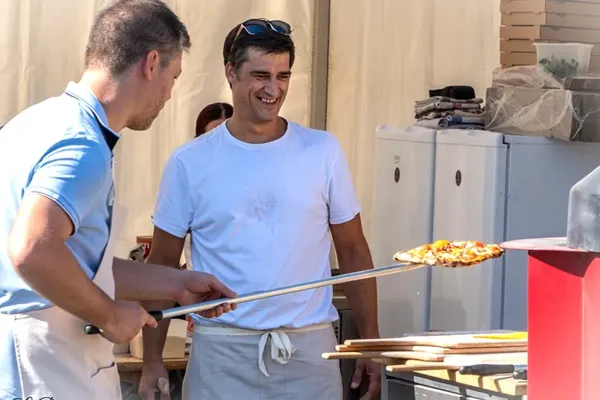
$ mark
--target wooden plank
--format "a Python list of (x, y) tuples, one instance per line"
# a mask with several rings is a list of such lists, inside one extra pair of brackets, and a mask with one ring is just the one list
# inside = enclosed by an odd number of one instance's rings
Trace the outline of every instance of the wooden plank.
[(527, 339), (500, 340), (496, 339), (476, 338), (472, 335), (440, 335), (438, 336), (411, 336), (398, 338), (364, 339), (347, 340), (344, 344), (350, 346), (372, 345), (376, 346), (387, 345), (400, 346), (398, 345), (413, 346), (428, 346), (441, 347), (453, 349), (462, 348), (504, 347), (526, 345)]
[(527, 364), (527, 351), (508, 353), (465, 354), (457, 355), (437, 354), (412, 352), (370, 351), (356, 352), (327, 352), (322, 354), (322, 358), (329, 359), (384, 359), (382, 358), (397, 359), (443, 362), (450, 365), (466, 365), (496, 363), (507, 364)]
[(600, 16), (600, 4), (596, 1), (595, 3), (589, 2), (584, 2), (545, 0), (502, 0), (500, 7), (500, 11), (503, 13), (552, 13), (578, 15), (589, 15)]
[(448, 355), (427, 353), (404, 351), (399, 351), (395, 352), (389, 351), (384, 351), (382, 352), (333, 352), (323, 353), (322, 357), (326, 359), (369, 359), (376, 358), (409, 359), (425, 361), (444, 361), (444, 358)]
[(424, 371), (443, 370), (454, 371), (460, 369), (460, 366), (455, 366), (449, 365), (445, 363), (428, 363), (421, 365), (387, 365), (386, 370), (390, 372), (409, 372)]
[(544, 13), (539, 14), (533, 13), (503, 13), (501, 16), (501, 25), (510, 26), (547, 26), (571, 28), (596, 30), (600, 30), (600, 16), (569, 15)]
[(591, 43), (595, 44), (600, 43), (600, 30), (579, 29), (567, 28), (558, 28), (538, 25), (536, 26), (500, 26), (500, 39), (518, 39), (541, 40), (553, 40), (565, 42), (572, 42)]
[[(457, 349), (453, 349), (431, 346), (356, 346), (336, 345), (335, 350), (339, 352), (372, 351), (412, 351), (439, 354), (473, 354), (490, 353), (490, 347), (465, 348)], [(500, 353), (517, 352), (527, 349), (527, 344), (522, 344), (524, 345), (517, 346), (494, 348), (494, 352)]]
[(492, 354), (466, 355), (449, 355), (444, 358), (444, 363), (455, 365), (493, 364), (501, 364), (526, 365), (528, 362), (528, 356), (527, 352), (520, 352), (518, 353)]
[[(132, 357), (130, 354), (120, 354), (115, 356), (115, 360), (119, 372), (136, 372), (141, 371), (143, 364), (143, 360)], [(182, 370), (186, 369), (189, 357), (187, 354), (184, 358), (164, 359), (163, 362), (167, 370)]]

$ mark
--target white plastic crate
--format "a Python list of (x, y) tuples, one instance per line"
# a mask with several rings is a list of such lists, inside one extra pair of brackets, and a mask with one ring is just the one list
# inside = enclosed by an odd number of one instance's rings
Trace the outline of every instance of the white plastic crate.
[[(579, 76), (588, 74), (591, 55), (592, 45), (577, 43), (533, 43), (536, 48), (537, 59), (537, 63), (545, 67), (551, 72), (560, 77), (571, 76)], [(569, 72), (572, 68), (573, 72)]]

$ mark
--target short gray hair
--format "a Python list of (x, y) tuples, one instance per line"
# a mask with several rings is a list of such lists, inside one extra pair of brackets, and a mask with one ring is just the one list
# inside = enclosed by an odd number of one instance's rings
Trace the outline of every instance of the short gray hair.
[(171, 9), (163, 2), (159, 0), (117, 0), (98, 14), (91, 29), (85, 53), (85, 68), (94, 67), (106, 68), (114, 75), (122, 74), (130, 68), (149, 52), (156, 49), (161, 56), (162, 66), (166, 67), (173, 58), (191, 47), (190, 37), (185, 26)]

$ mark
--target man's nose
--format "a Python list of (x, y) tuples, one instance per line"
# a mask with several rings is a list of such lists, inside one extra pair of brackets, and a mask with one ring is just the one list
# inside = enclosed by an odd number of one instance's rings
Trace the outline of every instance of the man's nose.
[(266, 84), (264, 88), (265, 93), (270, 96), (273, 97), (277, 97), (278, 93), (278, 87), (276, 78), (271, 78)]

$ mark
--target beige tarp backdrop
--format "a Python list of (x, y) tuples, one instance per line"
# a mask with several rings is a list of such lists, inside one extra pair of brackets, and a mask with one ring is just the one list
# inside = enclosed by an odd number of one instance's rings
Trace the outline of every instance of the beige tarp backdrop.
[(485, 97), (485, 88), (490, 84), (492, 72), (499, 64), (500, 0), (331, 0), (330, 51), (327, 128), (339, 137), (348, 155), (363, 209), (362, 217), (367, 237), (371, 234), (372, 215), (375, 132), (378, 125), (405, 125), (413, 123), (414, 100), (428, 98), (428, 89), (459, 84), (473, 85), (479, 97)]
[[(221, 46), (226, 33), (237, 23), (247, 18), (260, 16), (287, 20), (295, 27), (294, 37), (298, 51), (292, 84), (283, 112), (286, 117), (308, 125), (310, 118), (312, 88), (328, 98), (327, 128), (339, 138), (347, 153), (361, 202), (366, 233), (370, 236), (372, 212), (375, 130), (381, 124), (410, 124), (413, 120), (413, 101), (427, 97), (427, 89), (454, 84), (469, 84), (474, 86), (478, 95), (484, 96), (493, 70), (499, 63), (499, 0), (331, 0), (330, 20), (329, 87), (311, 88), (314, 3), (324, 0), (169, 0), (170, 4), (188, 26), (194, 46), (184, 60), (184, 72), (177, 84), (172, 98), (152, 128), (146, 132), (124, 132), (117, 154), (117, 187), (118, 201), (127, 205), (131, 212), (119, 248), (120, 255), (127, 252), (138, 235), (150, 234), (152, 230), (150, 219), (162, 168), (173, 149), (193, 137), (195, 117), (202, 107), (210, 102), (230, 100), (229, 89), (223, 76)], [(105, 0), (0, 0), (0, 125), (25, 107), (62, 91), (69, 80), (77, 80), (82, 71), (83, 52), (94, 13), (109, 2)]]
[[(294, 36), (297, 52), (290, 92), (282, 112), (287, 117), (307, 125), (309, 116), (313, 0), (171, 0), (167, 2), (187, 25), (192, 41), (192, 49), (184, 59), (183, 74), (177, 82), (171, 99), (150, 130), (143, 132), (124, 131), (116, 152), (117, 177), (116, 182), (117, 202), (127, 205), (129, 212), (126, 229), (122, 234), (118, 249), (119, 255), (126, 255), (135, 242), (136, 236), (152, 234), (151, 216), (162, 170), (171, 152), (178, 146), (193, 138), (196, 115), (207, 104), (217, 101), (231, 101), (229, 88), (224, 77), (222, 58), (222, 45), (226, 34), (238, 23), (253, 16), (287, 20), (295, 27)], [(82, 72), (83, 55), (89, 29), (96, 11), (110, 2), (106, 0), (0, 0), (0, 126), (23, 108), (49, 97), (60, 94), (69, 80), (78, 80)]]

